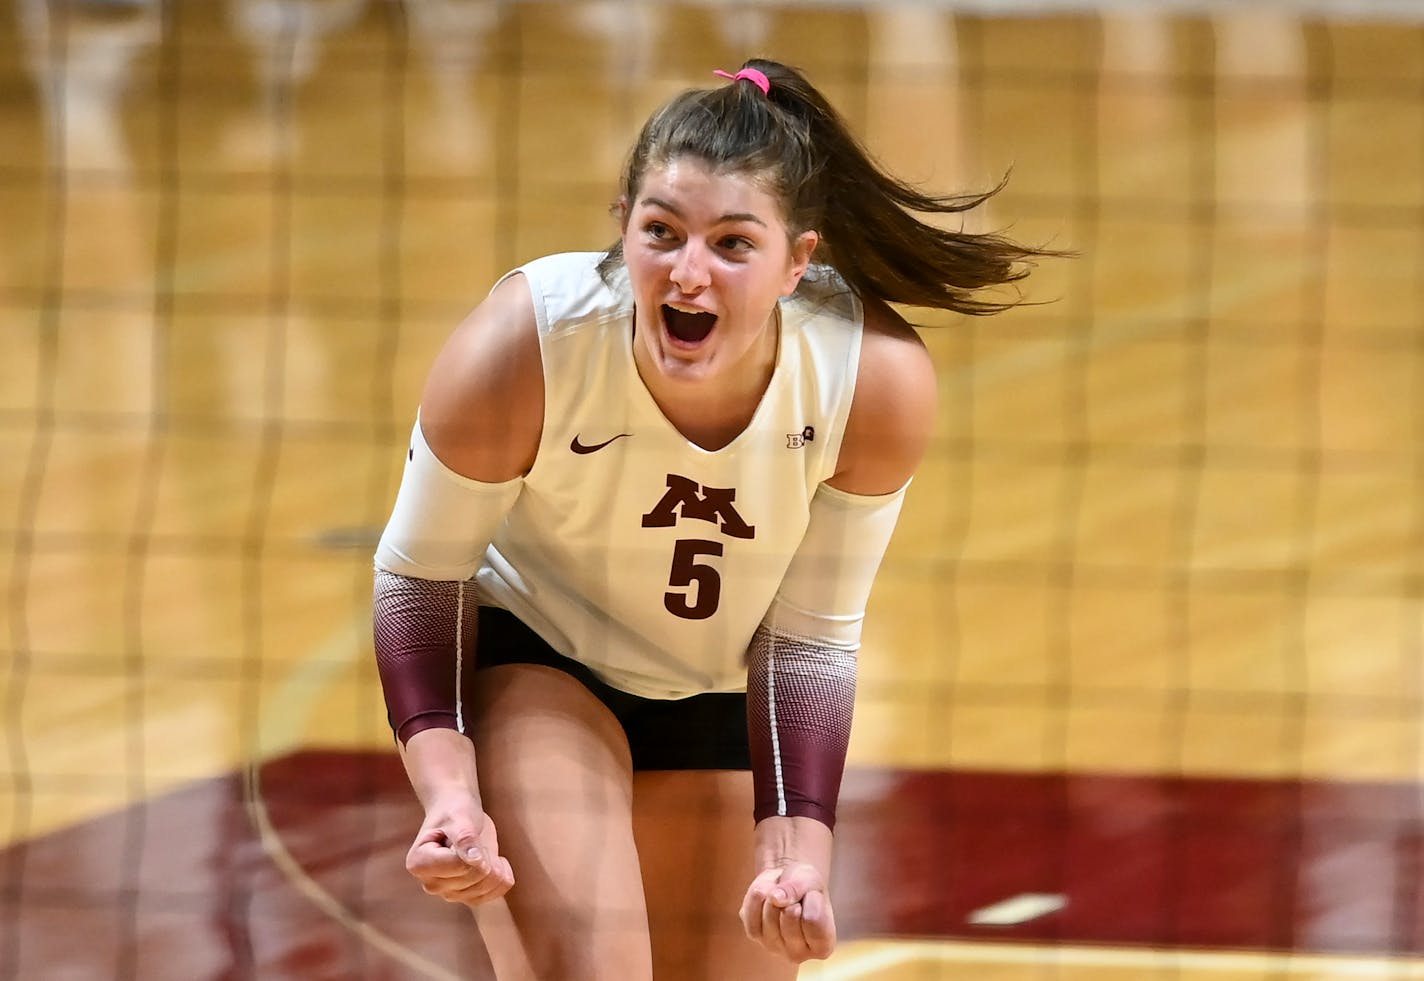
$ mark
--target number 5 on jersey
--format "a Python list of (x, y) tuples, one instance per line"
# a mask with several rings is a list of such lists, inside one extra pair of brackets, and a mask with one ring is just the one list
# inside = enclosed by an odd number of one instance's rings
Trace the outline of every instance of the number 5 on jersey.
[(686, 592), (669, 591), (664, 594), (664, 605), (671, 614), (686, 619), (706, 619), (715, 613), (719, 605), (721, 582), (719, 571), (711, 565), (698, 560), (705, 556), (722, 556), (724, 547), (719, 542), (697, 539), (680, 539), (675, 544), (669, 583), (670, 587), (686, 587)]

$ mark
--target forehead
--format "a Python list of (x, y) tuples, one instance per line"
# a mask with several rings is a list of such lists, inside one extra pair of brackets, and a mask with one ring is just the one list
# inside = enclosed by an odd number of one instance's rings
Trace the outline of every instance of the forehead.
[(634, 205), (655, 207), (671, 205), (681, 216), (716, 219), (727, 214), (752, 216), (769, 227), (784, 226), (783, 212), (779, 202), (756, 176), (741, 172), (717, 170), (698, 160), (684, 157), (649, 166), (644, 173)]

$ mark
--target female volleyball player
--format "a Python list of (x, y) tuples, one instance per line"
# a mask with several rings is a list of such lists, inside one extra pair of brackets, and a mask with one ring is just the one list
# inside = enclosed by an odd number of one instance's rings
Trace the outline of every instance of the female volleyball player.
[[(677, 96), (646, 122), (621, 180), (619, 241), (607, 252), (548, 256), (507, 274), (453, 336), (436, 360), (423, 393), (400, 491), (376, 556), (375, 642), (386, 703), (412, 785), (426, 812), (406, 865), (428, 892), (473, 907), (501, 979), (523, 969), (543, 979), (792, 979), (801, 961), (829, 956), (837, 938), (829, 881), (837, 799), (851, 725), (858, 648), (867, 596), (935, 417), (936, 380), (925, 347), (886, 300), (982, 315), (1005, 308), (979, 291), (1019, 280), (1038, 251), (999, 238), (939, 230), (913, 214), (964, 212), (989, 196), (929, 197), (878, 170), (822, 95), (798, 72), (772, 61), (752, 60), (726, 84)], [(486, 928), (498, 898), (507, 902), (512, 930)]]

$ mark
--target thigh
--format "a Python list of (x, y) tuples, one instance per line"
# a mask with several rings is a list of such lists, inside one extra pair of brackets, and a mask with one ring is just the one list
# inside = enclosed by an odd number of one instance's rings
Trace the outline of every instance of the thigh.
[(683, 771), (646, 771), (635, 774), (633, 826), (640, 856), (648, 910), (656, 981), (788, 981), (797, 977), (796, 965), (769, 953), (745, 937), (737, 912), (753, 876), (752, 782), (748, 771), (709, 770)]
[[(638, 858), (631, 826), (632, 773), (626, 738), (608, 710), (575, 679), (550, 667), (511, 663), (481, 671), (471, 713), (471, 732), (477, 751), (480, 787), (485, 809), (495, 823), (501, 852), (514, 868), (515, 885), (505, 899), (525, 956), (539, 979), (644, 981), (651, 976), (648, 931)], [(497, 969), (520, 952), (508, 950), (510, 939), (486, 928), (499, 918), (476, 912)]]

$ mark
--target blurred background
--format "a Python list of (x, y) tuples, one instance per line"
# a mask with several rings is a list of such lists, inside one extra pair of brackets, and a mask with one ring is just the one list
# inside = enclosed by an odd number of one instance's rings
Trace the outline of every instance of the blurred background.
[(1415, 2), (843, 2), (399, 0), (0, 0), (0, 978), (482, 978), (488, 968), (467, 916), (421, 894), (401, 864), (419, 817), (394, 756), (369, 650), (370, 553), (393, 498), (422, 378), (442, 340), (504, 270), (547, 252), (604, 248), (617, 232), (608, 212), (624, 154), (646, 114), (672, 94), (761, 53), (801, 67), (837, 103), (880, 160), (901, 176), (950, 193), (1010, 184), (966, 225), (1080, 253), (1040, 267), (1026, 285), (1031, 305), (981, 321), (911, 310), (940, 368), (942, 418), (871, 602), (835, 891), (845, 942), (814, 980), (1424, 978), (1424, 732), (1424, 7)]

